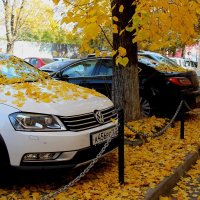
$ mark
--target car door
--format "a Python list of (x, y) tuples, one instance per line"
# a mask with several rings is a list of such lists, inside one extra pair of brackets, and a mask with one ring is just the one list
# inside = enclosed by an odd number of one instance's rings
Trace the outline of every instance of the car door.
[(95, 73), (94, 79), (94, 83), (93, 84), (95, 89), (99, 92), (105, 95), (110, 98), (111, 98), (112, 79), (113, 71), (113, 60), (110, 58), (102, 58), (100, 64), (99, 64)]
[(98, 59), (89, 59), (85, 60), (81, 60), (81, 61), (71, 65), (72, 66), (69, 66), (62, 71), (62, 79), (67, 79), (68, 81), (68, 82), (80, 85), (84, 87), (93, 88), (93, 81), (94, 73), (98, 64)]

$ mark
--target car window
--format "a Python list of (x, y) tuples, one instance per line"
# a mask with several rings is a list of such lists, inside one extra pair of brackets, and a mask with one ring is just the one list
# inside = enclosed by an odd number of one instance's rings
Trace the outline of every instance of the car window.
[(66, 66), (72, 63), (72, 61), (64, 61), (66, 62), (60, 61), (54, 61), (54, 62), (47, 64), (40, 68), (40, 70), (46, 71), (50, 71), (54, 72), (60, 70)]
[(138, 55), (138, 61), (146, 65), (153, 67), (159, 65), (159, 62), (153, 59), (152, 58), (145, 55), (146, 56), (142, 55)]
[(113, 72), (113, 61), (111, 60), (105, 59), (103, 60), (102, 60), (100, 68), (98, 73), (97, 74), (97, 75), (101, 75), (112, 76)]
[(63, 74), (63, 77), (67, 76), (72, 77), (80, 77), (84, 76), (82, 77), (90, 76), (92, 75), (97, 62), (97, 60), (89, 60), (87, 61), (83, 61), (80, 63), (74, 65), (69, 68), (68, 68), (64, 70), (62, 76)]
[(157, 54), (140, 54), (142, 55), (138, 55), (138, 60), (143, 63), (149, 66), (154, 67), (159, 66), (157, 65), (163, 64), (175, 67), (178, 67), (178, 64), (170, 59), (164, 56)]
[(179, 66), (178, 65), (168, 58), (162, 55), (156, 54), (150, 54), (149, 56), (156, 60), (160, 63), (162, 63), (167, 65), (171, 65), (175, 67)]

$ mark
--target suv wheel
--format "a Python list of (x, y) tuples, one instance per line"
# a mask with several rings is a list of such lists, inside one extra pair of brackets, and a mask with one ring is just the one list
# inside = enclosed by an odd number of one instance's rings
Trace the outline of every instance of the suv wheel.
[(152, 114), (152, 109), (150, 101), (146, 98), (146, 97), (142, 96), (140, 98), (140, 103), (141, 115), (144, 117), (151, 116)]

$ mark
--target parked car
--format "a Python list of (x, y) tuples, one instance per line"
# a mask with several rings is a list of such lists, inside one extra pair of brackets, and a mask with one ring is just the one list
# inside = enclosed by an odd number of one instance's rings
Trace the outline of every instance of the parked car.
[[(193, 108), (199, 106), (200, 100), (200, 93), (199, 84), (196, 73), (194, 71), (190, 71), (182, 70), (185, 72), (162, 72), (157, 70), (156, 67), (164, 63), (164, 65), (170, 66), (174, 69), (178, 69), (181, 68), (168, 58), (161, 55), (157, 53), (141, 51), (138, 54), (139, 79), (140, 91), (140, 96), (141, 108), (143, 115), (148, 116), (153, 114), (157, 114), (169, 112), (174, 112), (181, 100), (182, 93), (184, 92), (185, 98), (190, 106)], [(104, 58), (100, 57), (91, 57), (79, 60), (74, 62), (67, 61), (62, 63), (48, 64), (40, 69), (51, 74), (52, 77), (58, 80), (62, 80), (77, 84), (85, 87), (92, 88), (107, 96), (111, 99), (111, 92), (113, 69), (114, 64), (112, 58), (108, 57)]]
[(170, 57), (171, 60), (175, 61), (178, 65), (183, 67), (187, 69), (194, 70), (196, 70), (197, 66), (197, 62), (195, 62), (191, 60), (184, 58)]
[(174, 61), (174, 62), (180, 66), (185, 67), (185, 62), (184, 58), (170, 57), (170, 59)]
[(32, 57), (28, 57), (30, 58), (25, 58), (24, 60), (37, 68), (39, 68), (49, 63), (54, 62), (54, 60), (50, 58), (44, 58)]
[(186, 65), (186, 67), (189, 67), (193, 69), (196, 69), (198, 65), (198, 63), (189, 59), (185, 59)]
[(56, 167), (74, 167), (86, 163), (95, 158), (106, 142), (109, 137), (114, 137), (105, 153), (111, 152), (116, 147), (118, 139), (118, 116), (111, 100), (93, 90), (76, 85), (55, 80), (49, 77), (43, 72), (33, 67), (24, 61), (12, 56), (5, 54), (0, 54), (0, 88), (1, 92), (0, 99), (0, 153), (1, 165), (23, 168), (27, 168), (31, 169), (35, 168)]
[[(171, 66), (177, 67), (177, 64), (173, 61), (167, 57), (155, 52), (147, 51), (138, 51), (138, 59), (142, 58), (143, 60), (146, 59), (147, 64), (148, 62), (152, 63), (150, 65), (156, 66), (160, 64), (158, 63), (160, 63)], [(156, 61), (155, 63), (153, 62)]]

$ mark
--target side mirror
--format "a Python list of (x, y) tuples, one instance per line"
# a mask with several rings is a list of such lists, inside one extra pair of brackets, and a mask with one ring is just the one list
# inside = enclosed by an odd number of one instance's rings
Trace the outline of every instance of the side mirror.
[(62, 78), (62, 73), (63, 72), (59, 71), (55, 73), (55, 77), (58, 78)]
[(54, 77), (55, 78), (59, 80), (66, 81), (70, 80), (69, 79), (68, 80), (69, 76), (65, 74), (64, 77), (61, 71), (59, 71), (57, 72), (56, 73)]

